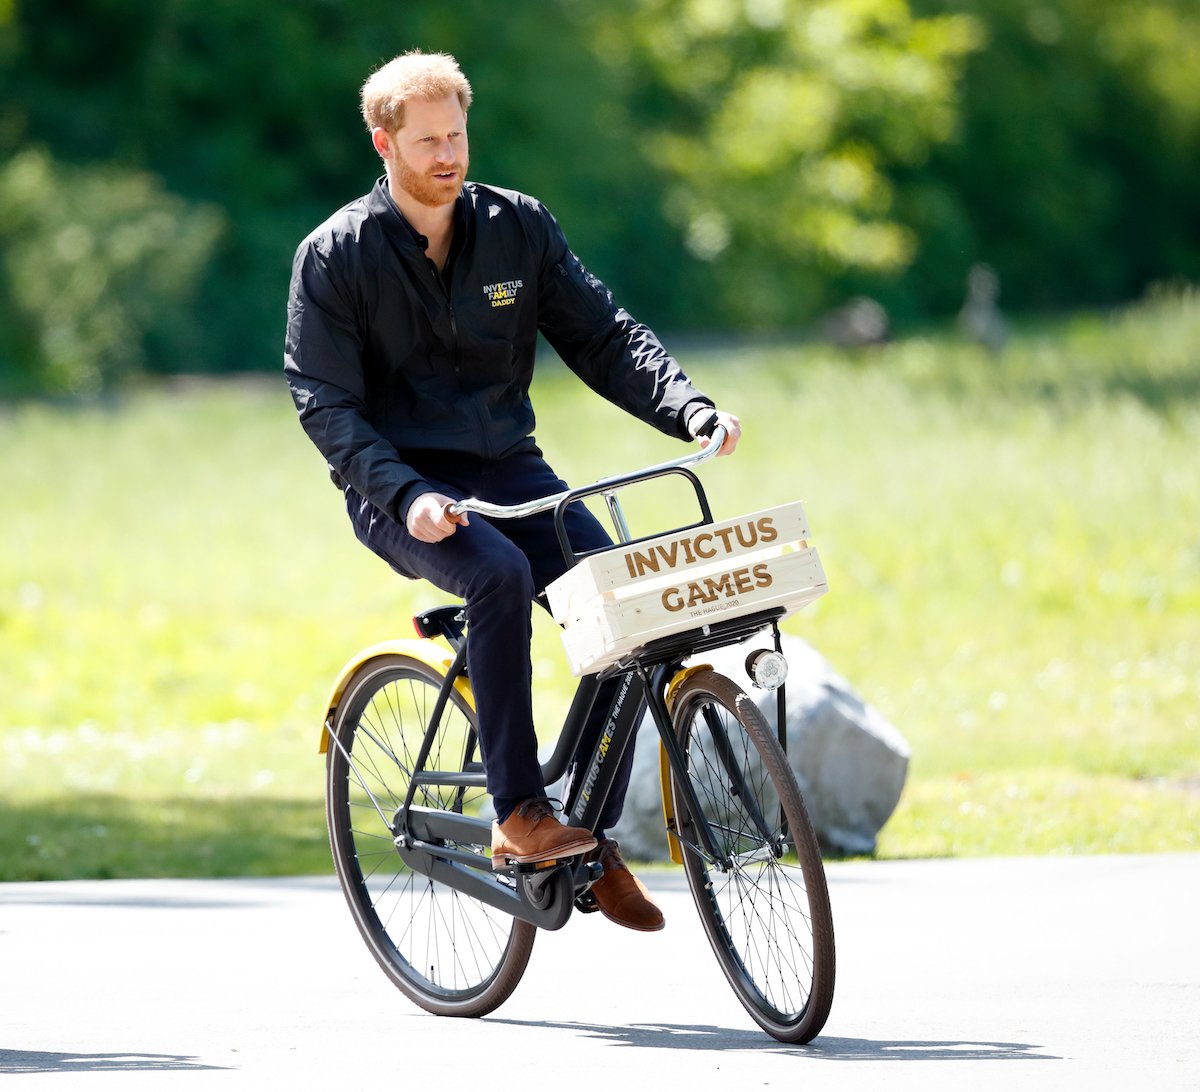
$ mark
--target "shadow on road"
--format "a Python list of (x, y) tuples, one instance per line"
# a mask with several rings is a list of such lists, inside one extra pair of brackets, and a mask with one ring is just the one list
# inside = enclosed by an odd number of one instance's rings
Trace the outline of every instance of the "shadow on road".
[(186, 1056), (130, 1053), (77, 1054), (72, 1053), (16, 1050), (0, 1048), (0, 1074), (22, 1074), (42, 1072), (143, 1072), (171, 1072), (215, 1070), (226, 1068), (202, 1063)]
[(1060, 1056), (1042, 1052), (1042, 1048), (1033, 1044), (963, 1040), (936, 1040), (884, 1041), (830, 1037), (819, 1037), (816, 1041), (803, 1049), (807, 1056), (837, 1060), (897, 1061), (950, 1061), (1061, 1060)]
[(777, 1042), (761, 1032), (726, 1028), (713, 1025), (641, 1024), (622, 1026), (564, 1022), (487, 1019), (486, 1023), (545, 1028), (557, 1028), (625, 1046), (677, 1050), (744, 1050), (756, 1052), (790, 1053), (816, 1059), (868, 1061), (951, 1061), (1060, 1060), (1059, 1056), (1041, 1052), (1042, 1048), (1031, 1044), (966, 1040), (908, 1041), (882, 1041), (822, 1036), (810, 1044), (800, 1045)]

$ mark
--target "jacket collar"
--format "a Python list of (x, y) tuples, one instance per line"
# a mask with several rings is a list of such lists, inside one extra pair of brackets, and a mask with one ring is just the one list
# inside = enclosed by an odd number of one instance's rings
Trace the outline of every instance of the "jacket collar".
[[(367, 197), (367, 204), (371, 213), (377, 217), (387, 232), (403, 245), (412, 247), (424, 253), (427, 243), (426, 238), (416, 230), (404, 216), (391, 196), (386, 175), (380, 177)], [(456, 200), (455, 213), (454, 248), (458, 247), (465, 240), (470, 221), (469, 208), (474, 188), (470, 182), (466, 182)]]

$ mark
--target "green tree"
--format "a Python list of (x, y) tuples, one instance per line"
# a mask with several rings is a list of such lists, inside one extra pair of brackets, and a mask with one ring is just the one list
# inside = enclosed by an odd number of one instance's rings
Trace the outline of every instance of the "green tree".
[(166, 192), (154, 176), (113, 168), (84, 170), (55, 163), (45, 151), (29, 148), (0, 168), (0, 285), (0, 383), (10, 390), (92, 395), (118, 379), (147, 369), (149, 340), (157, 338), (178, 353), (194, 327), (189, 304), (223, 224), (215, 209), (192, 207)]
[[(1193, 0), (660, 0), (547, 0), (538, 4), (363, 0), (161, 0), (0, 0), (0, 162), (14, 187), (25, 151), (45, 148), (52, 204), (27, 189), (0, 232), (2, 369), (49, 382), (69, 356), (84, 388), (130, 369), (206, 371), (277, 368), (290, 261), (298, 240), (327, 214), (367, 189), (380, 169), (357, 114), (357, 89), (371, 68), (409, 47), (457, 54), (478, 92), (471, 118), (473, 177), (535, 193), (557, 214), (578, 252), (629, 308), (659, 328), (791, 328), (847, 295), (870, 291), (900, 317), (954, 312), (970, 264), (987, 260), (1000, 271), (1008, 307), (1047, 307), (1128, 298), (1161, 278), (1200, 279), (1200, 188), (1193, 185), (1200, 156), (1200, 17)], [(100, 193), (140, 178), (142, 209), (160, 208), (181, 225), (193, 272), (162, 275), (153, 247), (106, 282), (98, 312), (74, 318), (76, 333), (63, 341), (57, 292), (34, 287), (69, 280), (74, 268), (52, 242), (72, 223), (98, 240), (89, 263), (103, 257), (107, 225), (73, 199), (94, 174)], [(129, 199), (98, 198), (120, 220), (137, 219)], [(21, 286), (24, 269), (50, 270)]]
[(911, 262), (917, 243), (912, 228), (897, 215), (893, 172), (918, 169), (957, 124), (957, 84), (964, 57), (980, 42), (976, 23), (961, 13), (917, 19), (904, 0), (752, 0), (740, 4), (707, 0), (645, 0), (629, 5), (622, 18), (602, 18), (605, 51), (641, 83), (639, 116), (650, 118), (645, 156), (667, 176), (663, 210), (680, 231), (688, 256), (707, 270), (687, 317), (695, 321), (760, 326), (795, 325), (856, 278), (899, 276)]
[(961, 299), (962, 279), (971, 261), (987, 261), (1000, 272), (1005, 303), (1016, 310), (1114, 302), (1138, 296), (1156, 279), (1200, 279), (1200, 189), (1194, 183), (1200, 161), (1200, 9), (1190, 0), (913, 0), (918, 10), (939, 15), (969, 10), (985, 29), (987, 45), (969, 56), (963, 78), (962, 127), (934, 149), (922, 176), (905, 180), (902, 211), (922, 241), (906, 289), (924, 310), (946, 310)]

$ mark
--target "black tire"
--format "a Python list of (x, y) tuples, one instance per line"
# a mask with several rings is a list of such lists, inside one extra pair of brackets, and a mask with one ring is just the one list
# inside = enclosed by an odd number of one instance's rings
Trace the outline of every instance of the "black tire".
[[(699, 849), (700, 838), (674, 778), (672, 785), (686, 875), (706, 932), (724, 974), (747, 1011), (768, 1034), (784, 1042), (803, 1043), (812, 1040), (824, 1026), (832, 1004), (835, 974), (834, 934), (826, 880), (817, 840), (788, 761), (761, 712), (735, 683), (711, 670), (702, 670), (683, 682), (672, 706), (672, 720), (700, 806), (728, 868), (724, 872)], [(729, 743), (723, 747), (718, 725)]]
[[(367, 661), (350, 680), (338, 705), (327, 757), (326, 811), (332, 852), (340, 883), (360, 932), (378, 963), (398, 988), (423, 1009), (441, 1015), (476, 1017), (492, 1011), (512, 994), (527, 965), (536, 932), (535, 927), (406, 868), (395, 847), (389, 821), (407, 794), (410, 775), (443, 677), (435, 669), (406, 656), (388, 655)], [(476, 751), (475, 715), (469, 703), (455, 692), (447, 706), (427, 767), (446, 771), (461, 770)], [(471, 813), (487, 798), (484, 790), (423, 787), (413, 803)]]

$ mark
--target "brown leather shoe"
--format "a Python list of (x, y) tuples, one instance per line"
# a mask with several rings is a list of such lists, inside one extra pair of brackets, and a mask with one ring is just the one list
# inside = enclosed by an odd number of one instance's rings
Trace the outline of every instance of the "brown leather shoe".
[(596, 849), (588, 855), (588, 861), (599, 860), (604, 868), (603, 877), (592, 885), (590, 892), (603, 915), (613, 922), (631, 929), (650, 932), (660, 930), (666, 925), (662, 912), (650, 899), (647, 889), (630, 871), (620, 855), (618, 842), (606, 838), (600, 841)]
[(499, 871), (510, 863), (524, 864), (544, 862), (577, 855), (594, 849), (598, 842), (588, 830), (563, 825), (554, 815), (554, 808), (547, 798), (531, 798), (521, 803), (503, 824), (492, 822), (492, 868)]

